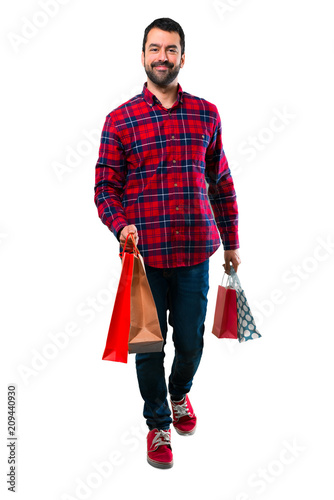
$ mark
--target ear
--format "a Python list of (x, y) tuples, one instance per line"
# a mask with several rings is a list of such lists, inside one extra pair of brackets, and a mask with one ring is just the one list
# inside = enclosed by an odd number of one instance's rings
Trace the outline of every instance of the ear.
[(145, 58), (144, 53), (142, 50), (141, 56), (141, 60), (143, 67), (144, 65), (144, 56)]
[(180, 68), (181, 66), (181, 69), (184, 65), (185, 61), (185, 53), (184, 53), (181, 58)]

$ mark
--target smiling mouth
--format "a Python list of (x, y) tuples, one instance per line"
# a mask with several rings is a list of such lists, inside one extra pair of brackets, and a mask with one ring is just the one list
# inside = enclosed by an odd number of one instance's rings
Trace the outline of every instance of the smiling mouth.
[(152, 67), (155, 67), (153, 68), (160, 69), (168, 69), (169, 67), (165, 65), (156, 65)]

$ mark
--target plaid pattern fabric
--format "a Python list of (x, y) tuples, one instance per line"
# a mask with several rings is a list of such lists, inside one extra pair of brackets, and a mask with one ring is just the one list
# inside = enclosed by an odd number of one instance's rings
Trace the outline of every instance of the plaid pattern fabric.
[(136, 224), (139, 237), (138, 248), (146, 264), (155, 267), (164, 268), (194, 265), (204, 261), (219, 248), (221, 239), (225, 249), (239, 249), (238, 230), (238, 210), (234, 186), (227, 160), (223, 148), (221, 133), (221, 121), (216, 105), (183, 91), (179, 83), (177, 100), (168, 111), (148, 88), (145, 81), (142, 93), (135, 96), (108, 114), (103, 128), (96, 170), (95, 194), (94, 199), (100, 219), (116, 235), (125, 225)]

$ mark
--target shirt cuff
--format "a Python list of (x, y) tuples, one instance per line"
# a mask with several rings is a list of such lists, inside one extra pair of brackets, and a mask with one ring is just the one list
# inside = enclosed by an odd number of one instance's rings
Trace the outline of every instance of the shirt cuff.
[(120, 217), (119, 217), (115, 219), (108, 225), (109, 228), (113, 233), (118, 241), (119, 241), (119, 234), (124, 227), (128, 225), (128, 223), (124, 218)]
[[(117, 232), (117, 236), (116, 236), (118, 241), (120, 242), (120, 235), (123, 228), (122, 228)], [(124, 225), (123, 227), (125, 227)]]
[(224, 250), (236, 250), (236, 249), (240, 248), (239, 243), (239, 239), (238, 232), (223, 232), (221, 235), (222, 242), (224, 247)]

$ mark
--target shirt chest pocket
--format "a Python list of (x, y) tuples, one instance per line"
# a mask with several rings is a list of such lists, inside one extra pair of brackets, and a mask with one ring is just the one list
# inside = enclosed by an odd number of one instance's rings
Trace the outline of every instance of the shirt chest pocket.
[(181, 146), (183, 146), (188, 158), (194, 160), (205, 161), (205, 157), (208, 146), (210, 142), (210, 137), (207, 131), (204, 130), (199, 132), (188, 134), (185, 138), (180, 140)]

